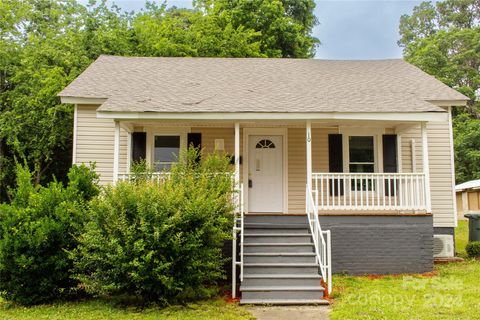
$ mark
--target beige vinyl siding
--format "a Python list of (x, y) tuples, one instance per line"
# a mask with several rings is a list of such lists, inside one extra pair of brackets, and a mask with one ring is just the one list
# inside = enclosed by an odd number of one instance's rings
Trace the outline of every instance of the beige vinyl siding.
[[(233, 156), (235, 151), (235, 132), (234, 128), (218, 128), (196, 127), (192, 127), (191, 130), (192, 133), (201, 133), (201, 139), (202, 151), (205, 153), (213, 153), (215, 150), (215, 139), (224, 139), (224, 144), (225, 152)], [(243, 131), (244, 130), (240, 129), (240, 157), (243, 153)], [(240, 180), (243, 176), (243, 161), (240, 167)]]
[(397, 132), (401, 135), (401, 152), (402, 172), (410, 173), (414, 172), (412, 162), (412, 139), (415, 143), (415, 156), (416, 172), (422, 172), (422, 157), (421, 136), (420, 125), (416, 125), (404, 131)]
[[(305, 213), (305, 198), (306, 176), (306, 128), (288, 128), (288, 213), (298, 214)], [(338, 130), (333, 128), (312, 128), (312, 168), (313, 172), (328, 172), (328, 133), (338, 133)]]
[[(96, 116), (96, 110), (99, 106), (77, 105), (76, 149), (76, 164), (96, 162), (96, 171), (100, 176), (100, 184), (104, 185), (113, 182), (113, 161), (114, 139), (114, 132), (115, 128), (114, 121), (109, 119), (98, 119)], [(120, 144), (120, 149), (119, 168), (120, 172), (126, 172), (127, 150), (127, 134), (125, 130), (121, 129)]]
[[(235, 133), (234, 128), (219, 128), (197, 127), (192, 127), (190, 132), (195, 133), (201, 133), (202, 145), (203, 151), (207, 153), (211, 153), (215, 151), (215, 139), (223, 139), (224, 141), (225, 152), (234, 155), (234, 145)], [(242, 152), (242, 147), (240, 149)]]
[[(448, 122), (431, 122), (427, 124), (427, 133), (429, 149), (430, 182), (431, 188), (431, 193), (432, 211), (435, 227), (451, 227), (455, 226), (455, 216), (454, 212), (455, 197), (452, 185), (452, 169), (451, 164), (449, 127)], [(400, 132), (402, 139), (402, 168), (403, 172), (412, 172), (411, 145), (411, 139), (415, 139), (415, 143), (417, 172), (422, 172), (422, 157), (421, 132), (420, 123)]]

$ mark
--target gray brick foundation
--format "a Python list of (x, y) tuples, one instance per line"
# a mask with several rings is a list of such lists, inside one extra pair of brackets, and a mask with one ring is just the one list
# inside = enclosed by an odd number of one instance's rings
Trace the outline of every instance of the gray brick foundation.
[(332, 234), (332, 255), (333, 273), (362, 274), (386, 274), (409, 273), (421, 273), (431, 271), (433, 267), (433, 223), (432, 216), (424, 215), (416, 216), (320, 216), (321, 228), (325, 230), (330, 229)]

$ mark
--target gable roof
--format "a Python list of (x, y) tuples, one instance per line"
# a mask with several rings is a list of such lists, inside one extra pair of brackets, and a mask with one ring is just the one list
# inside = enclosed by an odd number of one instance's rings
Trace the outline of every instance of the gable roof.
[(93, 98), (106, 98), (98, 111), (126, 112), (296, 112), (370, 112), (380, 113), (403, 112), (442, 112), (446, 111), (430, 102), (437, 101), (465, 101), (469, 99), (404, 60), (347, 61), (292, 59), (230, 58), (185, 58), (101, 56), (58, 95), (62, 97)]

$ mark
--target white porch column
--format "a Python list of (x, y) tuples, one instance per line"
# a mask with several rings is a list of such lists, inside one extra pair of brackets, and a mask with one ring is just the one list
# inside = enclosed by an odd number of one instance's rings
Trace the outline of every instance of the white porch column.
[(311, 129), (311, 121), (307, 119), (306, 128), (306, 158), (307, 180), (307, 184), (310, 190), (312, 190), (312, 147), (311, 142), (312, 138)]
[[(240, 191), (240, 125), (237, 121), (235, 124), (234, 145), (234, 149), (235, 171), (234, 175), (235, 183), (235, 188)], [(237, 273), (237, 235), (238, 228), (237, 221), (235, 215), (235, 225), (233, 229), (232, 254), (232, 298), (236, 298), (236, 293), (237, 285), (236, 287)], [(235, 209), (235, 213), (239, 213), (242, 215), (241, 209), (241, 205), (239, 202), (235, 204), (239, 206)], [(239, 193), (236, 197), (242, 197)], [(240, 229), (242, 234), (244, 230)], [(241, 255), (244, 253), (241, 249)], [(243, 228), (243, 219), (242, 224), (241, 228)], [(239, 272), (242, 273), (242, 268)], [(243, 240), (243, 234), (242, 235), (241, 235)]]
[(132, 133), (133, 132), (129, 131), (127, 133), (127, 152), (126, 165), (126, 169), (127, 173), (129, 173), (131, 168), (132, 154)]
[(117, 120), (115, 120), (115, 125), (114, 142), (113, 173), (113, 184), (114, 184), (118, 181), (119, 167), (119, 161), (120, 141), (120, 122)]
[(426, 209), (428, 213), (432, 213), (431, 206), (431, 195), (430, 180), (429, 161), (428, 148), (427, 127), (426, 129), (427, 123), (422, 121), (421, 126), (422, 148), (423, 171), (425, 176), (425, 189)]
[(235, 184), (238, 190), (239, 188), (240, 190), (240, 125), (237, 121), (235, 124), (235, 145), (234, 149), (235, 167)]

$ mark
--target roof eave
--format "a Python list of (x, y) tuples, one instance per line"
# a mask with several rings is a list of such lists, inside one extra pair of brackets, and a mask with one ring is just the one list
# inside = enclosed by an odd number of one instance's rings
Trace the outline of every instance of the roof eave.
[(60, 96), (61, 100), (62, 103), (67, 104), (82, 104), (99, 105), (103, 104), (108, 98), (89, 97), (85, 97), (65, 96)]
[(428, 102), (434, 105), (441, 107), (446, 107), (463, 106), (467, 106), (467, 103), (471, 100), (467, 99), (460, 99), (458, 100), (425, 100)]
[(448, 113), (444, 112), (421, 112), (399, 113), (385, 113), (373, 112), (369, 113), (365, 112), (358, 113), (352, 112), (310, 112), (306, 113), (290, 112), (227, 112), (127, 112), (103, 111), (97, 110), (97, 118), (124, 120), (240, 120), (238, 121), (247, 120), (356, 120), (373, 121), (377, 120), (386, 121), (401, 121), (424, 122), (430, 121), (435, 122), (443, 122), (448, 121)]

